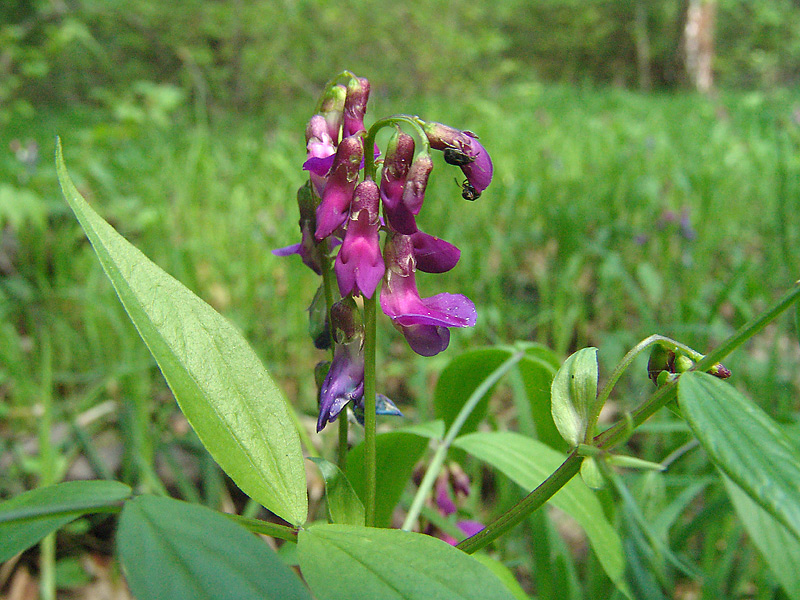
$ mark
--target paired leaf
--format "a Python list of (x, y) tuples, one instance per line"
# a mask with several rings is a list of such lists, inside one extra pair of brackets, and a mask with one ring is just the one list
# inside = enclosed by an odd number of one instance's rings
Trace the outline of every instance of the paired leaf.
[(363, 504), (356, 494), (347, 478), (336, 465), (324, 459), (315, 457), (308, 458), (317, 465), (325, 482), (327, 503), (330, 519), (334, 523), (365, 526), (365, 510)]
[(335, 525), (315, 525), (299, 532), (298, 547), (301, 571), (317, 599), (326, 600), (513, 600), (513, 596), (490, 570), (475, 559), (444, 542), (432, 537), (405, 531)]
[(551, 407), (553, 420), (563, 438), (573, 447), (585, 441), (586, 431), (597, 396), (598, 372), (597, 349), (592, 347), (580, 350), (569, 357), (555, 375), (551, 388)]
[(800, 540), (800, 452), (780, 426), (758, 407), (739, 393), (734, 387), (708, 374), (689, 371), (680, 376), (678, 387), (678, 401), (684, 416), (698, 439), (716, 466), (745, 492), (754, 501), (785, 526)]
[(740, 488), (729, 479), (724, 477), (725, 488), (739, 517), (743, 523), (752, 541), (764, 558), (765, 562), (783, 587), (788, 597), (794, 600), (800, 600), (800, 572), (797, 567), (800, 563), (800, 542), (779, 522), (757, 504)]
[[(526, 490), (533, 490), (562, 464), (564, 456), (543, 443), (512, 432), (480, 432), (457, 438), (454, 444), (475, 457), (494, 466)], [(621, 542), (619, 537), (604, 515), (601, 505), (590, 489), (581, 480), (573, 478), (548, 501), (572, 516), (584, 530), (601, 564), (611, 580), (622, 590), (626, 589), (623, 576), (625, 565)]]
[[(410, 433), (393, 432), (376, 435), (376, 479), (377, 494), (376, 505), (376, 524), (380, 527), (389, 526), (392, 513), (412, 475), (414, 466), (422, 456), (428, 445), (428, 439)], [(363, 441), (349, 452), (347, 462), (347, 475), (354, 489), (363, 502), (366, 494), (366, 482), (364, 468), (364, 446)]]
[[(440, 373), (434, 393), (434, 414), (436, 419), (443, 419), (445, 428), (449, 429), (464, 404), (481, 383), (506, 360), (511, 356), (512, 352), (509, 348), (490, 347), (467, 351), (455, 357)], [(492, 394), (491, 388), (478, 403), (462, 427), (460, 432), (467, 433), (476, 430), (479, 423), (485, 419), (488, 409), (488, 404)]]
[(141, 600), (203, 600), (223, 597), (241, 600), (311, 600), (311, 596), (296, 576), (263, 541), (221, 514), (205, 507), (163, 497), (141, 496), (126, 503), (121, 515), (117, 536), (117, 548), (127, 580), (134, 595)]
[(77, 191), (66, 170), (59, 141), (57, 152), (57, 171), (63, 194), (82, 226), (126, 310), (157, 362), (179, 405), (203, 443), (222, 468), (244, 492), (273, 512), (294, 524), (304, 523), (307, 515), (307, 498), (304, 466), (299, 439), (285, 399), (253, 351), (236, 328), (183, 285), (162, 270), (122, 237), (91, 208)]
[(131, 496), (131, 488), (119, 482), (107, 481), (74, 481), (32, 490), (0, 503), (0, 564), (16, 554), (34, 545), (47, 535), (85, 514), (114, 510), (116, 504)]

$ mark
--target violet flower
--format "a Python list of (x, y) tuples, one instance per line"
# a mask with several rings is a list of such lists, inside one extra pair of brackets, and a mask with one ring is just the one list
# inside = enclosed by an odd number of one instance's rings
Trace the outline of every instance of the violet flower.
[(384, 274), (385, 268), (380, 249), (379, 191), (377, 185), (370, 179), (366, 179), (355, 188), (350, 214), (343, 242), (336, 259), (334, 267), (341, 296), (362, 294), (370, 299)]
[(318, 114), (313, 116), (309, 121), (306, 130), (307, 154), (307, 160), (303, 167), (309, 171), (311, 180), (318, 196), (322, 195), (326, 181), (326, 176), (331, 166), (336, 149), (334, 142), (329, 133), (328, 124), (323, 116)]
[(357, 78), (353, 77), (348, 84), (343, 111), (343, 137), (347, 137), (365, 130), (363, 121), (366, 111), (366, 106), (368, 101), (370, 89), (369, 81), (365, 78)]
[(432, 122), (426, 123), (423, 127), (432, 148), (445, 151), (445, 161), (460, 167), (467, 179), (463, 185), (464, 189), (463, 196), (468, 199), (476, 199), (490, 184), (493, 172), (493, 167), (491, 159), (488, 153), (478, 141), (477, 136), (469, 131), (462, 131), (439, 123)]
[(322, 240), (330, 235), (346, 221), (358, 175), (363, 152), (362, 148), (363, 142), (361, 133), (343, 138), (337, 149), (327, 182), (324, 189), (321, 202), (316, 212), (316, 227), (315, 236), (317, 240)]
[(398, 130), (390, 140), (387, 149), (381, 176), (380, 192), (386, 218), (390, 227), (400, 233), (410, 235), (417, 231), (414, 215), (404, 201), (404, 193), (407, 177), (414, 153), (414, 140), (410, 135)]
[(424, 299), (420, 298), (415, 281), (415, 264), (413, 243), (410, 236), (395, 234), (387, 242), (384, 249), (386, 265), (385, 283), (381, 292), (380, 301), (382, 310), (402, 333), (413, 350), (423, 356), (432, 356), (446, 349), (449, 343), (449, 328), (474, 326), (476, 321), (476, 312), (474, 304), (464, 295), (443, 293)]
[(320, 405), (316, 431), (320, 432), (326, 424), (335, 420), (348, 403), (363, 397), (364, 379), (364, 358), (363, 351), (364, 331), (359, 312), (352, 298), (347, 298), (334, 304), (331, 308), (331, 316), (334, 338), (336, 342), (333, 359), (328, 372), (320, 388)]
[(409, 237), (411, 237), (417, 270), (429, 273), (443, 273), (452, 269), (457, 263), (460, 258), (460, 250), (451, 243), (418, 230)]

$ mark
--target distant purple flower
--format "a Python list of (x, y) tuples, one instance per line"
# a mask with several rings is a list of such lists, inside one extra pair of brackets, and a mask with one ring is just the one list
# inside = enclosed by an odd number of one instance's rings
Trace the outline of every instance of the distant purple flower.
[(343, 242), (336, 259), (334, 267), (341, 296), (363, 294), (366, 298), (371, 298), (385, 271), (384, 262), (380, 252), (379, 226), (379, 194), (378, 187), (370, 178), (359, 184), (355, 189), (349, 218)]
[(414, 251), (411, 237), (397, 234), (387, 241), (384, 251), (387, 268), (384, 287), (381, 292), (380, 301), (383, 312), (392, 319), (394, 325), (403, 333), (413, 350), (425, 356), (430, 356), (445, 350), (449, 343), (449, 331), (445, 328), (474, 326), (476, 321), (476, 313), (474, 305), (468, 298), (460, 294), (443, 293), (424, 299), (420, 298), (416, 285)]
[(395, 231), (405, 234), (411, 234), (417, 231), (414, 215), (404, 203), (404, 190), (406, 183), (406, 179), (414, 153), (414, 141), (412, 137), (398, 130), (389, 142), (382, 170), (380, 190), (385, 213), (389, 226)]
[(370, 91), (370, 86), (369, 81), (365, 78), (352, 78), (348, 84), (343, 111), (343, 137), (347, 137), (365, 130), (363, 122), (365, 114)]
[(353, 194), (355, 188), (362, 156), (362, 134), (356, 134), (343, 139), (338, 148), (322, 196), (321, 202), (316, 212), (316, 228), (315, 235), (316, 239), (321, 240), (329, 236), (344, 223), (348, 215)]
[(424, 125), (424, 129), (432, 148), (445, 151), (445, 160), (461, 168), (475, 197), (479, 196), (490, 184), (493, 173), (493, 167), (491, 159), (488, 153), (480, 143), (475, 134), (469, 131), (463, 131), (438, 123), (431, 122)]

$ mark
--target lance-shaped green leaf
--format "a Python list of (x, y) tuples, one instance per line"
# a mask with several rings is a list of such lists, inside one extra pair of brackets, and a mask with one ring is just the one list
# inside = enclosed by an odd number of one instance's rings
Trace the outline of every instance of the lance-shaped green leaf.
[(336, 465), (324, 459), (316, 457), (308, 457), (319, 469), (325, 482), (328, 511), (332, 522), (342, 524), (363, 526), (365, 522), (365, 511), (363, 505), (346, 476)]
[(729, 384), (705, 373), (689, 372), (680, 376), (678, 387), (678, 401), (683, 414), (697, 438), (716, 466), (745, 492), (754, 501), (781, 523), (800, 540), (800, 453), (793, 442), (776, 422)]
[(556, 374), (551, 385), (551, 406), (552, 416), (556, 426), (564, 439), (573, 447), (585, 441), (586, 431), (597, 396), (598, 373), (597, 350), (591, 347), (580, 350), (569, 357)]
[(800, 563), (800, 541), (796, 538), (779, 522), (757, 504), (744, 491), (725, 476), (725, 488), (740, 519), (744, 525), (752, 542), (759, 550), (770, 569), (781, 584), (789, 598), (793, 600), (800, 600), (800, 572), (797, 567)]
[(64, 483), (32, 490), (0, 503), (0, 563), (37, 543), (48, 534), (85, 514), (115, 510), (117, 504), (131, 495), (131, 488), (119, 482), (107, 481), (77, 481)]
[(404, 531), (336, 525), (315, 525), (299, 532), (298, 548), (301, 570), (316, 598), (323, 600), (513, 600), (513, 596), (493, 573), (477, 560), (442, 541), (432, 537)]
[(126, 503), (121, 516), (117, 536), (117, 548), (125, 574), (133, 594), (141, 600), (210, 600), (216, 598), (234, 598), (238, 600), (311, 600), (310, 595), (298, 578), (264, 542), (220, 513), (205, 507), (163, 497), (141, 496)]
[[(533, 490), (561, 465), (565, 457), (545, 444), (513, 432), (478, 432), (457, 438), (454, 444), (475, 457), (497, 468), (517, 484), (529, 491)], [(606, 518), (601, 505), (591, 490), (578, 478), (573, 478), (548, 501), (571, 515), (584, 530), (605, 572), (623, 593), (627, 593), (624, 575), (625, 564), (621, 540)]]
[(57, 150), (57, 171), (63, 194), (82, 226), (126, 310), (157, 362), (181, 409), (212, 456), (243, 491), (267, 508), (293, 524), (304, 523), (307, 513), (305, 473), (299, 439), (285, 399), (251, 348), (233, 325), (179, 282), (161, 269), (128, 242), (97, 214), (80, 195), (68, 175), (59, 142)]

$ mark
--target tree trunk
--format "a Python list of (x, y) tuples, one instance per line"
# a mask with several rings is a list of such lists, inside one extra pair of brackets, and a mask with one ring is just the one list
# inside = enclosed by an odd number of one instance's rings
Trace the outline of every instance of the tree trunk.
[(710, 93), (713, 87), (713, 72), (712, 67), (714, 48), (714, 32), (716, 9), (716, 0), (690, 0), (687, 12), (686, 26), (684, 32), (686, 69), (690, 79), (698, 91), (705, 94)]

